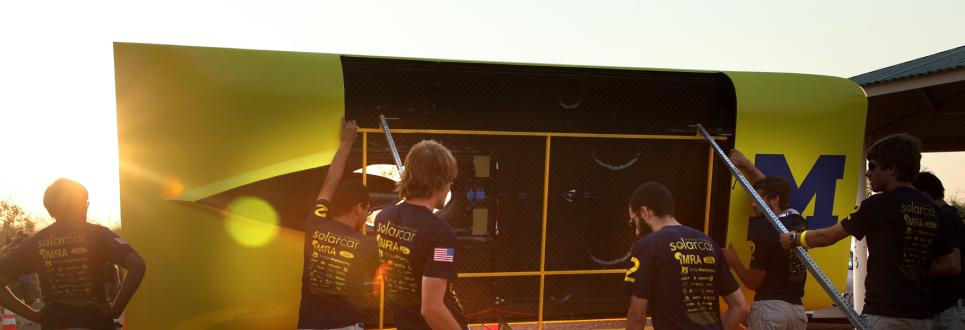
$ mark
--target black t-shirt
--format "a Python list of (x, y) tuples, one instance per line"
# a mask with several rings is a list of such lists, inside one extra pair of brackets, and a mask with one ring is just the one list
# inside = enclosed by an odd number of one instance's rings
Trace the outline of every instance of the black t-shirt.
[(720, 318), (719, 297), (732, 293), (739, 287), (731, 274), (719, 247), (708, 237), (701, 232), (682, 225), (666, 226), (658, 231), (646, 235), (636, 242), (632, 249), (632, 264), (625, 278), (625, 287), (631, 295), (648, 300), (648, 306), (655, 329), (720, 329), (722, 326)]
[(305, 228), (304, 259), (302, 282), (302, 293), (299, 314), (298, 328), (307, 329), (339, 328), (363, 322), (364, 316), (363, 296), (373, 294), (365, 288), (365, 282), (373, 282), (379, 263), (375, 241), (370, 237), (365, 237), (358, 231), (330, 217), (328, 200), (318, 200), (314, 211), (308, 217)]
[(95, 305), (108, 303), (104, 287), (109, 275), (106, 271), (108, 263), (121, 265), (132, 250), (129, 244), (105, 227), (87, 223), (67, 223), (57, 222), (42, 230), (19, 246), (16, 250), (0, 263), (0, 274), (8, 280), (15, 280), (24, 274), (37, 273), (39, 278), (45, 303), (41, 323), (43, 329), (75, 328), (104, 329), (114, 329), (112, 317), (100, 311)]
[[(426, 207), (406, 203), (384, 207), (375, 220), (380, 259), (386, 264), (384, 276), (388, 308), (392, 310), (396, 325), (400, 330), (417, 329), (431, 329), (421, 315), (421, 293), (422, 277), (453, 279), (457, 278), (455, 259), (456, 233), (450, 225), (437, 217)], [(467, 323), (450, 281), (444, 297), (444, 303), (458, 322), (465, 327)]]
[[(932, 289), (933, 295), (932, 308), (932, 312), (937, 314), (946, 309), (955, 305), (958, 299), (963, 298), (963, 281), (965, 281), (965, 273), (958, 276), (932, 278)], [(965, 233), (965, 225), (957, 209), (947, 204), (939, 208), (945, 228), (942, 233), (946, 236), (952, 247), (961, 249), (961, 238)]]
[[(751, 228), (760, 228), (759, 230), (772, 232), (773, 236), (769, 234), (758, 235), (761, 239), (753, 241), (754, 245), (750, 267), (766, 271), (764, 278), (760, 285), (755, 291), (755, 301), (772, 300), (781, 300), (792, 304), (801, 305), (807, 273), (805, 265), (794, 255), (793, 250), (784, 250), (779, 243), (777, 232), (765, 217), (754, 217), (750, 219)], [(805, 219), (798, 214), (792, 213), (778, 218), (789, 231), (805, 229)], [(764, 225), (754, 226), (755, 223)]]
[(890, 191), (877, 194), (862, 201), (857, 210), (841, 222), (842, 227), (857, 239), (866, 237), (869, 252), (867, 277), (865, 281), (866, 293), (864, 313), (888, 317), (922, 319), (931, 318), (930, 307), (932, 297), (927, 273), (935, 257), (951, 253), (951, 247), (945, 236), (939, 234), (943, 228), (938, 208), (920, 192), (910, 187), (900, 187)]

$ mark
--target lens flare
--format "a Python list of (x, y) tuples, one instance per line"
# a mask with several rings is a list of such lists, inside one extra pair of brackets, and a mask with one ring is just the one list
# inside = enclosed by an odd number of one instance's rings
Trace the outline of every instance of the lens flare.
[(174, 198), (181, 195), (184, 191), (184, 186), (180, 179), (174, 176), (169, 176), (165, 181), (163, 190), (162, 191), (162, 198), (167, 199)]
[(249, 247), (260, 247), (270, 242), (278, 235), (279, 227), (279, 218), (276, 210), (267, 202), (262, 199), (248, 196), (243, 196), (236, 199), (229, 204), (225, 213), (225, 229), (232, 238), (240, 244)]

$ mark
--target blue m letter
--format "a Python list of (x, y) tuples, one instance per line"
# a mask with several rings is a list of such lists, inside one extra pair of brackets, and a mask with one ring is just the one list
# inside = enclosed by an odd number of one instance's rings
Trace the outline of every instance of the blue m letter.
[(821, 155), (803, 181), (798, 185), (791, 172), (785, 156), (781, 154), (758, 154), (755, 159), (756, 167), (769, 176), (780, 176), (786, 178), (791, 185), (791, 194), (789, 206), (802, 213), (811, 200), (815, 199), (813, 215), (807, 217), (807, 228), (812, 229), (827, 227), (837, 223), (837, 216), (833, 215), (835, 189), (837, 180), (843, 179), (845, 160), (845, 155)]

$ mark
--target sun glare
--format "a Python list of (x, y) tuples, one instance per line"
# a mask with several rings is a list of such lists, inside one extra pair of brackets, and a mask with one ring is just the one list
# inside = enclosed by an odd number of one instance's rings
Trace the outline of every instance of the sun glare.
[(231, 202), (225, 211), (225, 228), (231, 238), (240, 244), (249, 247), (259, 247), (267, 244), (277, 236), (279, 229), (278, 225), (279, 221), (277, 211), (267, 202), (262, 199), (253, 197), (243, 196)]

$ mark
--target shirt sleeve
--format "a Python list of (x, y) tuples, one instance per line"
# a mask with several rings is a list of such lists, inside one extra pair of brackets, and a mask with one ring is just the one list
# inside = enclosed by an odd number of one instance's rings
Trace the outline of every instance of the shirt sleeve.
[(962, 240), (959, 234), (965, 226), (961, 217), (955, 209), (952, 209), (946, 212), (942, 212), (945, 219), (946, 229), (945, 231), (948, 237), (948, 242), (952, 248), (960, 248)]
[(630, 294), (639, 298), (648, 299), (652, 299), (653, 281), (653, 271), (654, 257), (652, 253), (653, 249), (645, 248), (645, 244), (640, 247), (635, 247), (631, 257), (631, 263), (630, 267), (627, 271), (624, 281), (626, 291)]
[(858, 239), (862, 239), (868, 234), (875, 231), (876, 226), (873, 225), (873, 221), (882, 206), (880, 202), (881, 200), (876, 194), (861, 202), (854, 212), (840, 222), (843, 228), (851, 235)]
[[(714, 284), (718, 296), (724, 296), (733, 292), (739, 288), (739, 285), (731, 272), (726, 260), (723, 255), (721, 249), (715, 245), (717, 265), (717, 276)], [(758, 247), (760, 250), (762, 247)]]
[(100, 227), (101, 232), (99, 236), (100, 242), (104, 248), (108, 262), (118, 265), (122, 265), (129, 254), (134, 252), (133, 248), (123, 239), (105, 227)]
[(956, 214), (954, 215), (942, 210), (938, 211), (939, 219), (939, 226), (937, 230), (936, 240), (932, 246), (932, 250), (931, 252), (932, 258), (945, 255), (952, 252), (954, 248), (958, 248), (960, 245), (960, 239), (958, 236), (959, 230), (961, 223)]
[(957, 209), (952, 209), (949, 214), (953, 221), (954, 225), (950, 228), (956, 232), (949, 234), (958, 239), (954, 242), (954, 247), (961, 247), (962, 239), (960, 233), (965, 232), (965, 220), (962, 215)]
[(456, 246), (456, 233), (450, 228), (445, 228), (437, 232), (427, 246), (429, 250), (427, 254), (423, 276), (440, 278), (453, 279), (457, 278), (457, 271), (455, 263)]
[(27, 239), (14, 249), (15, 250), (0, 261), (0, 275), (9, 283), (15, 281), (23, 275), (36, 272), (37, 261), (34, 259), (37, 255), (36, 246), (32, 239)]
[(767, 268), (767, 263), (769, 255), (768, 251), (771, 251), (773, 246), (764, 242), (752, 242), (752, 252), (750, 264), (750, 267), (755, 269), (764, 270)]

